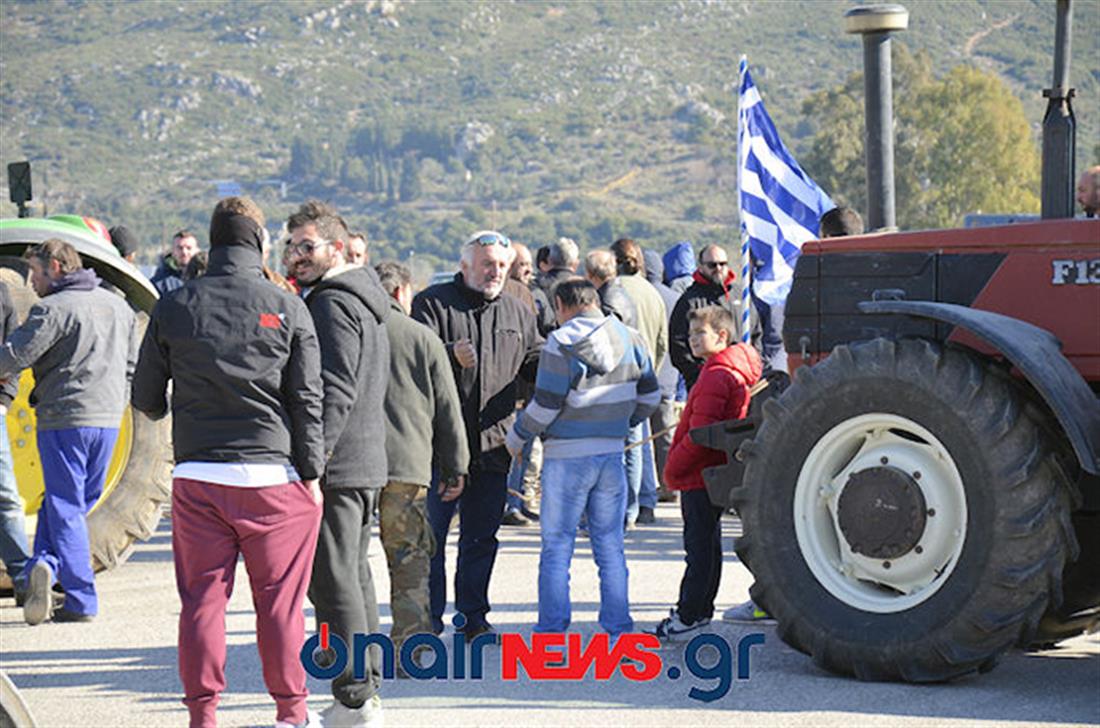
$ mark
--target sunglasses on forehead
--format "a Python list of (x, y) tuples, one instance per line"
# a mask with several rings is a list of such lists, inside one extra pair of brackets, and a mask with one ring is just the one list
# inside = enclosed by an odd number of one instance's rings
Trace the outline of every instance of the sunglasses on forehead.
[(506, 248), (511, 247), (511, 241), (507, 237), (497, 233), (484, 233), (470, 240), (467, 244), (477, 244), (481, 246), (486, 247), (498, 244)]

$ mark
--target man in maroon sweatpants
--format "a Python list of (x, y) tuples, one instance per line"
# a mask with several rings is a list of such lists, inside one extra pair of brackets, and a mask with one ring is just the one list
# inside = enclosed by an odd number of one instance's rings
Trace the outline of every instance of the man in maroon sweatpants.
[(173, 549), (181, 606), (178, 649), (180, 674), (192, 728), (216, 726), (215, 709), (225, 684), (225, 610), (232, 591), (237, 555), (244, 557), (257, 614), (256, 630), (265, 683), (276, 704), (276, 726), (283, 728), (307, 724), (305, 672), (298, 656), (305, 637), (303, 603), (317, 542), (322, 498), (318, 482), (324, 467), (320, 355), (312, 319), (303, 302), (263, 278), (260, 249), (266, 236), (262, 212), (250, 199), (231, 197), (217, 203), (211, 223), (208, 273), (165, 295), (154, 309), (141, 349), (133, 383), (132, 406), (155, 417), (167, 413), (167, 381), (172, 380), (173, 441), (176, 461), (173, 486)]

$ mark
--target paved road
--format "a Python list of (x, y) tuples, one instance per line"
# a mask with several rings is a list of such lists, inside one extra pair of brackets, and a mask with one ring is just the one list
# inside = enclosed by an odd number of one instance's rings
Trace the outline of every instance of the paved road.
[[(479, 681), (387, 681), (382, 689), (387, 724), (395, 726), (693, 726), (789, 725), (804, 726), (1100, 725), (1100, 635), (1078, 637), (1056, 650), (1035, 654), (1013, 653), (993, 673), (937, 686), (862, 683), (829, 675), (778, 640), (773, 630), (717, 624), (713, 630), (734, 644), (749, 632), (764, 632), (766, 643), (752, 648), (750, 680), (734, 681), (727, 696), (707, 704), (688, 697), (690, 687), (711, 688), (717, 681), (696, 679), (684, 667), (682, 648), (662, 651), (664, 667), (680, 666), (683, 678), (633, 682), (619, 676), (608, 682), (553, 683), (499, 680), (499, 651), (486, 654), (486, 679)], [(49, 624), (28, 628), (8, 598), (0, 604), (0, 665), (19, 687), (41, 727), (91, 726), (148, 728), (186, 725), (175, 666), (175, 634), (178, 604), (174, 589), (169, 524), (166, 518), (150, 542), (139, 545), (126, 566), (99, 577), (102, 615), (91, 625)], [(676, 507), (660, 506), (658, 525), (640, 528), (627, 536), (632, 602), (638, 625), (648, 628), (665, 615), (676, 594), (682, 566), (679, 543), (679, 519)], [(271, 725), (275, 712), (261, 680), (247, 579), (241, 567), (227, 620), (229, 636), (228, 691), (219, 713), (223, 726)], [(493, 622), (501, 632), (529, 632), (535, 613), (538, 529), (505, 529), (492, 588)], [(594, 632), (599, 590), (587, 542), (578, 545), (573, 572), (576, 631)], [(744, 599), (752, 577), (731, 558), (725, 567), (719, 609)], [(372, 564), (382, 594), (388, 593), (384, 556), (374, 543)], [(329, 703), (326, 683), (311, 679), (311, 706), (319, 710)], [(725, 525), (730, 539), (737, 524), (731, 520)]]

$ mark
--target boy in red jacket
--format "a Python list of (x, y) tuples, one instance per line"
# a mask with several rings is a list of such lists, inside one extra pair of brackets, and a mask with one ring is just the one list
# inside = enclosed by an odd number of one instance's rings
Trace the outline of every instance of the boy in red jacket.
[(702, 475), (703, 469), (726, 463), (725, 453), (694, 444), (688, 434), (690, 430), (717, 422), (746, 417), (750, 402), (750, 388), (761, 378), (762, 362), (752, 345), (734, 342), (736, 325), (730, 312), (718, 305), (695, 309), (689, 314), (689, 343), (693, 356), (706, 359), (698, 379), (692, 388), (672, 442), (664, 472), (669, 488), (680, 491), (686, 565), (677, 605), (655, 630), (659, 638), (672, 641), (689, 637), (711, 622), (722, 569), (721, 518), (724, 509), (711, 504)]

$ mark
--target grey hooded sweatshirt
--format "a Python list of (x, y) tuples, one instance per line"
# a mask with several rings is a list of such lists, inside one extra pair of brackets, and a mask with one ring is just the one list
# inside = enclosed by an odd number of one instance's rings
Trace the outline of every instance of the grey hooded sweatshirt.
[(389, 369), (389, 343), (384, 324), (389, 314), (389, 300), (372, 267), (357, 267), (334, 272), (311, 289), (306, 302), (313, 318), (320, 347), (324, 395), (323, 417), (326, 464), (323, 489), (356, 488), (381, 488), (387, 481), (385, 398)]
[(21, 370), (31, 367), (36, 380), (29, 402), (35, 407), (38, 430), (53, 430), (87, 427), (118, 428), (129, 399), (130, 383), (137, 357), (138, 343), (135, 331), (133, 311), (122, 298), (99, 287), (100, 280), (91, 269), (79, 269), (56, 281), (47, 295), (32, 307), (25, 322), (10, 334), (0, 350), (0, 379), (17, 377)]

